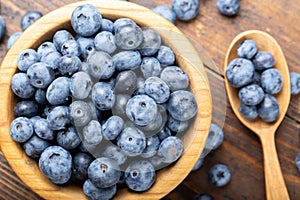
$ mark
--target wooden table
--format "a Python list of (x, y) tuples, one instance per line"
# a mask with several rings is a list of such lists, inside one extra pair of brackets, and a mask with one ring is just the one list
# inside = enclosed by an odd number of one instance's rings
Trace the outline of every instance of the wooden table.
[[(191, 199), (198, 193), (209, 193), (217, 199), (229, 200), (233, 199), (238, 200), (242, 199), (257, 200), (265, 199), (265, 187), (261, 146), (258, 138), (240, 123), (235, 116), (224, 94), (223, 73), (223, 62), (226, 51), (231, 41), (238, 33), (250, 29), (259, 29), (267, 32), (274, 36), (282, 48), (291, 71), (300, 72), (300, 16), (299, 0), (291, 0), (287, 1), (277, 0), (252, 1), (246, 0), (240, 1), (241, 7), (238, 17), (230, 18), (220, 15), (216, 7), (216, 0), (201, 0), (200, 15), (189, 23), (176, 21), (177, 26), (189, 37), (204, 48), (206, 52), (216, 63), (217, 69), (208, 68), (207, 72), (211, 82), (214, 101), (214, 114), (213, 121), (224, 126), (225, 139), (221, 147), (207, 156), (202, 167), (197, 171), (192, 173), (173, 191), (165, 199)], [(280, 162), (290, 197), (295, 200), (300, 198), (300, 173), (295, 166), (295, 158), (300, 149), (299, 135), (300, 121), (300, 95), (292, 97), (288, 112), (276, 135), (276, 143)], [(45, 14), (61, 6), (75, 1), (71, 0), (42, 0), (38, 1), (26, 0), (1, 0), (1, 8), (0, 13), (4, 18), (7, 24), (7, 33), (0, 46), (0, 62), (7, 52), (6, 45), (8, 37), (13, 33), (21, 30), (19, 25), (22, 14), (29, 10), (38, 10)], [(2, 153), (0, 151), (0, 199), (15, 200), (26, 199), (35, 200), (42, 199), (23, 184), (10, 168)], [(209, 183), (207, 174), (211, 166), (218, 163), (228, 164), (232, 174), (232, 179), (229, 185), (222, 188), (218, 188)], [(171, 0), (130, 0), (150, 8), (160, 4), (171, 5)]]

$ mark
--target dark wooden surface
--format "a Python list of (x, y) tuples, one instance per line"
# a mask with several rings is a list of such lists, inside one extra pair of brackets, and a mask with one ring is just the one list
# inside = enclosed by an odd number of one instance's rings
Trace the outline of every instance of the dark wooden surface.
[[(216, 63), (217, 69), (207, 70), (211, 83), (214, 96), (214, 116), (213, 121), (222, 125), (225, 118), (223, 130), (225, 134), (225, 139), (221, 147), (207, 156), (202, 167), (197, 171), (192, 173), (173, 191), (168, 195), (166, 199), (192, 199), (197, 193), (209, 193), (217, 199), (234, 200), (244, 199), (257, 200), (265, 199), (263, 164), (261, 146), (258, 138), (240, 123), (235, 116), (224, 94), (223, 74), (223, 62), (226, 51), (231, 41), (238, 33), (250, 29), (257, 29), (269, 32), (280, 44), (286, 57), (290, 70), (300, 73), (300, 9), (298, 0), (283, 1), (279, 0), (266, 0), (260, 1), (240, 0), (241, 8), (238, 16), (231, 18), (220, 15), (216, 8), (216, 0), (201, 0), (200, 15), (189, 23), (176, 21), (177, 26), (189, 37), (204, 48), (206, 52)], [(292, 97), (288, 112), (276, 135), (276, 143), (280, 162), (290, 197), (295, 200), (300, 199), (300, 172), (296, 169), (294, 160), (300, 149), (299, 131), (300, 125), (300, 95)], [(42, 0), (38, 1), (28, 0), (0, 0), (1, 4), (0, 14), (4, 17), (7, 24), (7, 33), (0, 46), (0, 62), (7, 52), (6, 45), (9, 35), (21, 30), (19, 25), (22, 14), (29, 10), (38, 10), (45, 14), (61, 6), (75, 1), (71, 0)], [(0, 199), (12, 200), (27, 199), (33, 200), (42, 199), (28, 188), (14, 173), (0, 151)], [(219, 162), (228, 165), (232, 174), (231, 182), (223, 188), (218, 188), (209, 183), (207, 174), (210, 167)], [(130, 0), (151, 9), (160, 4), (171, 5), (171, 0)], [(222, 117), (225, 108), (226, 116)]]

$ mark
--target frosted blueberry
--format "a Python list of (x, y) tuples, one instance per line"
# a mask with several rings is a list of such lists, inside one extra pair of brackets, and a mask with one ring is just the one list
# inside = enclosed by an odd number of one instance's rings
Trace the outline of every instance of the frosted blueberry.
[(202, 166), (204, 161), (204, 157), (200, 156), (197, 161), (193, 168), (192, 167), (192, 171), (196, 171), (197, 170)]
[(78, 43), (82, 58), (85, 59), (95, 50), (94, 39), (92, 38), (79, 37), (77, 40), (77, 44)]
[(183, 144), (180, 138), (179, 138), (175, 136), (172, 136), (168, 137), (161, 142), (159, 147), (158, 150), (158, 156), (160, 156), (162, 160), (162, 162), (167, 163), (172, 163), (179, 159), (181, 156), (183, 152)]
[(255, 84), (251, 84), (241, 88), (238, 93), (239, 97), (244, 104), (249, 105), (257, 105), (263, 100), (264, 96), (264, 92), (262, 88), (259, 85)]
[(157, 6), (152, 10), (156, 13), (160, 15), (171, 22), (172, 23), (174, 24), (176, 19), (176, 15), (174, 11), (172, 9), (165, 5), (159, 5)]
[(290, 74), (291, 90), (291, 94), (296, 95), (300, 93), (300, 74), (299, 74), (295, 72), (291, 72)]
[(226, 165), (220, 164), (215, 164), (209, 171), (209, 178), (211, 183), (218, 187), (222, 187), (228, 184), (231, 178), (231, 174), (230, 171)]
[(60, 51), (63, 44), (68, 40), (72, 40), (73, 39), (74, 41), (74, 37), (73, 36), (69, 31), (65, 30), (60, 30), (56, 32), (55, 33), (53, 37), (53, 42), (57, 50)]
[(58, 77), (51, 83), (47, 89), (46, 94), (47, 101), (52, 105), (60, 105), (65, 104), (69, 101), (70, 93), (70, 88), (69, 90), (70, 84), (70, 79), (66, 77)]
[(29, 11), (25, 13), (21, 18), (21, 20), (20, 25), (23, 31), (26, 29), (32, 24), (44, 15), (41, 12), (37, 11)]
[(70, 104), (69, 109), (70, 116), (73, 122), (73, 124), (77, 127), (82, 127), (89, 123), (91, 119), (91, 110), (89, 104), (88, 105), (85, 101), (77, 100), (75, 101), (74, 101)]
[(188, 76), (182, 69), (177, 66), (170, 66), (163, 69), (160, 75), (160, 77), (169, 87), (171, 91), (181, 90), (182, 89), (186, 89), (189, 85), (189, 80)]
[(120, 71), (129, 70), (133, 70), (139, 67), (141, 63), (142, 59), (141, 58), (141, 54), (137, 51), (121, 51), (113, 56), (113, 64), (116, 69), (116, 70)]
[(204, 194), (199, 194), (194, 197), (193, 200), (214, 200), (214, 197), (209, 194), (203, 193)]
[(115, 86), (114, 89), (116, 93), (119, 93), (131, 95), (133, 93), (137, 86), (137, 76), (135, 72), (131, 70), (127, 70), (129, 71), (124, 71), (120, 72), (116, 78)]
[(299, 172), (300, 170), (300, 152), (299, 152), (296, 157), (295, 161), (296, 167), (298, 170)]
[(87, 175), (88, 171), (88, 167), (93, 160), (93, 157), (86, 153), (81, 152), (77, 152), (73, 157), (72, 162), (72, 174), (75, 178), (75, 179), (80, 181), (84, 181), (88, 178)]
[[(84, 126), (82, 134), (83, 134), (82, 137), (83, 144), (87, 144), (87, 147), (92, 147), (91, 148), (98, 146), (96, 145), (100, 144), (103, 138), (102, 132), (102, 128), (100, 123), (96, 120), (92, 120), (85, 126)], [(87, 149), (91, 150), (89, 148)]]
[(116, 51), (117, 47), (115, 41), (115, 37), (111, 32), (105, 31), (103, 31), (99, 33), (95, 36), (94, 42), (96, 50), (101, 51), (103, 51), (109, 54), (110, 54)]
[(79, 45), (77, 41), (72, 39), (66, 41), (62, 44), (60, 52), (64, 55), (69, 55), (80, 56), (81, 54), (81, 50)]
[(267, 122), (273, 122), (278, 118), (279, 112), (279, 105), (277, 99), (273, 96), (269, 94), (265, 94), (264, 100), (258, 105), (258, 113), (261, 118)]
[(50, 84), (55, 78), (54, 70), (48, 64), (40, 62), (39, 62), (30, 66), (27, 71), (27, 75), (30, 81), (31, 85), (32, 85), (37, 88), (43, 88), (41, 89), (48, 87)]
[(102, 20), (101, 31), (105, 31), (112, 32), (114, 31), (114, 24), (111, 20), (103, 18)]
[(115, 102), (115, 96), (114, 92), (111, 87), (108, 83), (100, 82), (98, 82), (93, 86), (92, 91), (92, 99), (97, 109), (104, 111), (106, 110), (110, 110), (113, 106)]
[(113, 61), (111, 56), (107, 53), (102, 51), (94, 51), (93, 53), (88, 56), (87, 61), (89, 74), (98, 81), (101, 79), (108, 79), (112, 76), (115, 71), (115, 66), (113, 65)]
[(233, 16), (237, 14), (240, 8), (240, 5), (239, 0), (218, 0), (217, 3), (217, 7), (220, 13), (227, 16)]
[(10, 127), (10, 135), (11, 137), (14, 141), (22, 143), (27, 141), (33, 134), (34, 130), (32, 122), (26, 117), (17, 117), (11, 122)]
[(43, 118), (39, 118), (33, 123), (34, 127), (34, 130), (37, 136), (45, 140), (51, 140), (55, 139), (56, 135), (56, 131), (55, 133), (50, 127), (49, 121)]
[(117, 192), (117, 188), (116, 184), (109, 187), (101, 188), (97, 187), (88, 179), (84, 182), (83, 187), (83, 191), (86, 196), (91, 200), (98, 200), (102, 199), (105, 200), (112, 199), (116, 193)]
[(144, 78), (148, 78), (152, 76), (157, 76), (158, 78), (162, 70), (161, 66), (158, 60), (154, 57), (144, 57), (141, 63), (141, 70), (143, 74)]
[(221, 127), (214, 123), (211, 123), (210, 125), (209, 134), (206, 140), (205, 146), (204, 149), (209, 150), (209, 151), (217, 149), (222, 143), (224, 139), (224, 134), (221, 128)]
[(76, 73), (71, 77), (70, 87), (70, 91), (73, 97), (79, 99), (84, 99), (88, 97), (92, 89), (92, 85), (93, 85), (92, 81), (90, 77), (86, 72), (80, 71)]
[(36, 159), (38, 159), (43, 151), (48, 147), (51, 145), (48, 141), (42, 139), (35, 135), (33, 135), (28, 141), (23, 144), (23, 148), (25, 153), (30, 157)]
[(49, 53), (49, 52), (56, 51), (57, 51), (56, 47), (55, 47), (54, 43), (48, 41), (43, 43), (38, 47), (37, 52), (37, 53), (40, 58), (45, 55)]
[(65, 56), (60, 57), (57, 62), (57, 69), (60, 74), (64, 76), (65, 75), (71, 76), (72, 75), (75, 73), (81, 68), (82, 64), (82, 63), (78, 56), (70, 55), (63, 55)]
[(253, 63), (256, 70), (264, 70), (273, 67), (275, 64), (275, 60), (272, 54), (268, 52), (264, 51), (260, 51), (254, 56), (253, 61)]
[(21, 36), (23, 32), (15, 32), (8, 38), (7, 45), (7, 49), (10, 49), (11, 47), (17, 39)]
[(153, 156), (157, 153), (158, 148), (160, 144), (160, 140), (158, 136), (156, 135), (152, 135), (154, 136), (147, 137), (146, 140), (146, 147), (141, 155), (141, 157), (145, 158), (149, 158)]
[(11, 88), (14, 94), (21, 98), (26, 99), (30, 98), (34, 95), (36, 90), (35, 89), (30, 83), (30, 81), (26, 73), (17, 73), (13, 75), (11, 82)]
[(104, 138), (108, 140), (112, 140), (116, 139), (121, 132), (123, 128), (124, 124), (124, 120), (120, 117), (118, 116), (111, 116), (111, 117), (107, 119), (107, 120), (103, 125), (102, 127), (103, 133)]
[(159, 49), (157, 55), (157, 57), (156, 57), (162, 65), (173, 65), (175, 61), (175, 55), (171, 48), (170, 48), (166, 46), (162, 45)]
[(130, 94), (117, 94), (116, 97), (115, 103), (112, 109), (113, 114), (121, 117), (126, 117), (126, 105), (131, 96)]
[(70, 120), (69, 118), (69, 114), (68, 107), (66, 106), (56, 106), (48, 113), (47, 118), (47, 120), (49, 124), (49, 127), (53, 130), (61, 130), (65, 128), (68, 123), (69, 125)]
[(118, 146), (114, 145), (108, 145), (106, 146), (105, 146), (103, 151), (102, 154), (103, 156), (111, 159), (115, 161), (119, 165), (120, 165), (124, 164), (127, 159), (127, 156), (125, 154)]
[(251, 107), (251, 105), (247, 105), (243, 103), (241, 103), (238, 109), (239, 111), (242, 115), (243, 116), (247, 119), (251, 120), (255, 119), (258, 115), (257, 106), (252, 105)]
[(65, 149), (75, 149), (81, 142), (81, 140), (79, 136), (75, 127), (73, 126), (71, 126), (66, 129), (67, 130), (59, 131), (57, 134), (57, 138), (56, 138), (58, 145), (59, 145)]
[(155, 31), (151, 29), (147, 29), (143, 30), (143, 42), (140, 48), (139, 49), (140, 53), (144, 56), (152, 56), (157, 52), (161, 45), (161, 38), (159, 34)]
[(17, 117), (28, 117), (28, 118), (32, 117), (36, 115), (38, 115), (39, 109), (39, 104), (38, 106), (37, 102), (30, 100), (24, 100), (17, 103), (14, 108), (14, 115)]
[(0, 14), (0, 41), (4, 38), (6, 31), (6, 24), (2, 16)]
[(255, 41), (250, 39), (246, 39), (248, 40), (245, 40), (239, 45), (237, 49), (237, 53), (239, 57), (249, 59), (253, 58), (256, 53), (257, 53), (258, 49), (258, 48)]
[(280, 92), (282, 88), (283, 84), (283, 81), (282, 76), (279, 70), (278, 70), (274, 68), (270, 68), (272, 69), (268, 69), (262, 72), (261, 77), (261, 86), (266, 93), (272, 94), (276, 94)]
[(100, 30), (102, 23), (102, 17), (98, 9), (94, 6), (90, 4), (86, 4), (79, 6), (74, 9), (74, 10), (71, 17), (71, 24), (73, 28), (76, 33), (82, 36), (91, 36), (93, 35)]
[(61, 53), (60, 53), (57, 51), (52, 51), (48, 53), (47, 54), (42, 56), (40, 60), (41, 60), (41, 62), (48, 64), (52, 69), (56, 70), (58, 63), (59, 58), (62, 56)]
[(169, 98), (170, 94), (170, 90), (168, 86), (163, 80), (158, 77), (151, 77), (147, 79), (146, 79), (144, 87), (145, 91), (146, 94), (151, 97), (157, 102), (155, 103), (162, 103), (166, 102)]
[(39, 56), (37, 52), (33, 49), (26, 49), (20, 53), (18, 57), (18, 61), (17, 66), (18, 64), (18, 69), (23, 72), (26, 72), (31, 65), (35, 63), (39, 62)]
[(178, 19), (185, 21), (191, 20), (197, 16), (199, 12), (199, 8), (200, 4), (199, 0), (172, 0), (172, 8), (174, 11)]
[(163, 129), (160, 130), (157, 134), (158, 138), (159, 136), (160, 141), (161, 141), (170, 136), (171, 136), (171, 132), (169, 128), (166, 126), (164, 126)]
[(172, 116), (168, 115), (167, 122), (166, 124), (169, 129), (175, 133), (179, 133), (183, 132), (187, 130), (190, 124), (190, 122), (188, 121), (180, 121), (173, 118)]

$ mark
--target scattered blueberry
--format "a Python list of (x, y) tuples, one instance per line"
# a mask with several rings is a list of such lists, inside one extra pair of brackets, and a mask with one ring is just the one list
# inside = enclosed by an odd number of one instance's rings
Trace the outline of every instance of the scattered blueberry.
[(117, 191), (117, 189), (116, 184), (109, 187), (101, 188), (97, 187), (88, 179), (84, 182), (83, 187), (84, 194), (90, 199), (93, 200), (108, 200), (113, 198)]
[(277, 99), (273, 96), (269, 94), (265, 94), (264, 100), (258, 105), (258, 113), (260, 117), (264, 120), (268, 122), (272, 122), (276, 120), (279, 114), (279, 105)]
[(32, 122), (26, 117), (17, 117), (11, 122), (10, 127), (10, 135), (14, 141), (24, 143), (22, 142), (26, 142), (33, 134), (34, 130)]
[(25, 13), (21, 18), (21, 20), (20, 25), (23, 31), (28, 28), (28, 27), (44, 15), (38, 11), (29, 11)]
[(0, 41), (4, 38), (6, 31), (6, 24), (2, 16), (0, 14)]
[(253, 58), (253, 62), (255, 69), (260, 71), (263, 70), (273, 67), (275, 63), (275, 60), (272, 54), (268, 52), (264, 51), (259, 51)]
[(222, 187), (228, 184), (231, 178), (231, 174), (230, 171), (226, 165), (220, 164), (215, 164), (209, 171), (209, 178), (212, 184), (213, 184), (218, 187)]
[(17, 39), (21, 36), (23, 32), (15, 32), (8, 38), (7, 45), (7, 49), (10, 49), (11, 47)]
[(202, 156), (200, 156), (197, 161), (193, 168), (192, 167), (192, 171), (196, 171), (197, 170), (201, 167), (202, 167), (204, 161), (204, 157)]
[(256, 53), (257, 53), (258, 49), (258, 48), (255, 41), (250, 39), (246, 39), (248, 40), (245, 40), (239, 45), (237, 49), (237, 53), (239, 57), (249, 59), (253, 58)]
[(200, 4), (199, 0), (172, 0), (172, 8), (174, 11), (178, 19), (185, 21), (191, 20), (197, 16), (199, 12), (199, 8)]
[(224, 134), (221, 128), (221, 127), (214, 123), (211, 123), (210, 126), (209, 134), (205, 144), (205, 146), (204, 148), (208, 150), (214, 150), (218, 148), (222, 143), (224, 139)]
[(233, 16), (237, 14), (240, 8), (240, 5), (239, 0), (217, 0), (217, 7), (220, 13), (227, 16)]
[(296, 95), (300, 93), (300, 74), (299, 74), (295, 72), (291, 72), (290, 74), (291, 90), (291, 94)]
[(152, 10), (156, 13), (160, 15), (171, 22), (171, 23), (175, 24), (176, 16), (175, 12), (170, 8), (167, 6), (163, 5), (159, 5), (157, 6)]
[(194, 197), (193, 200), (214, 200), (213, 196), (210, 195), (210, 194), (202, 193), (204, 194), (199, 194)]
[(283, 84), (283, 81), (282, 76), (279, 70), (278, 70), (274, 68), (270, 68), (272, 69), (268, 69), (262, 72), (261, 77), (261, 86), (266, 93), (272, 94), (276, 94), (280, 92), (282, 88)]
[(300, 153), (298, 153), (295, 160), (296, 168), (297, 166), (298, 171), (300, 171)]

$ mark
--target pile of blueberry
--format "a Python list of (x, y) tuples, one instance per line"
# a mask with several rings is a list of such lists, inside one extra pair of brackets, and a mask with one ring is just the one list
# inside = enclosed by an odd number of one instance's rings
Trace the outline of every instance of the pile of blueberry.
[(134, 21), (128, 18), (121, 18), (113, 21), (103, 18), (97, 8), (89, 4), (84, 4), (74, 10), (71, 17), (71, 24), (76, 35), (67, 30), (60, 30), (55, 33), (52, 41), (43, 42), (37, 49), (25, 49), (18, 57), (18, 72), (12, 76), (11, 89), (19, 100), (14, 109), (15, 119), (11, 122), (10, 133), (12, 139), (22, 145), (26, 154), (37, 160), (41, 171), (51, 181), (56, 184), (64, 184), (72, 180), (82, 182), (84, 193), (91, 199), (110, 199), (115, 195), (117, 188), (125, 185), (133, 191), (141, 192), (149, 189), (155, 181), (156, 171), (177, 161), (183, 153), (183, 144), (177, 133), (184, 134), (197, 112), (197, 103), (194, 95), (189, 90), (189, 78), (183, 70), (177, 66), (174, 52), (167, 46), (163, 45), (159, 34), (151, 29), (142, 30)]

